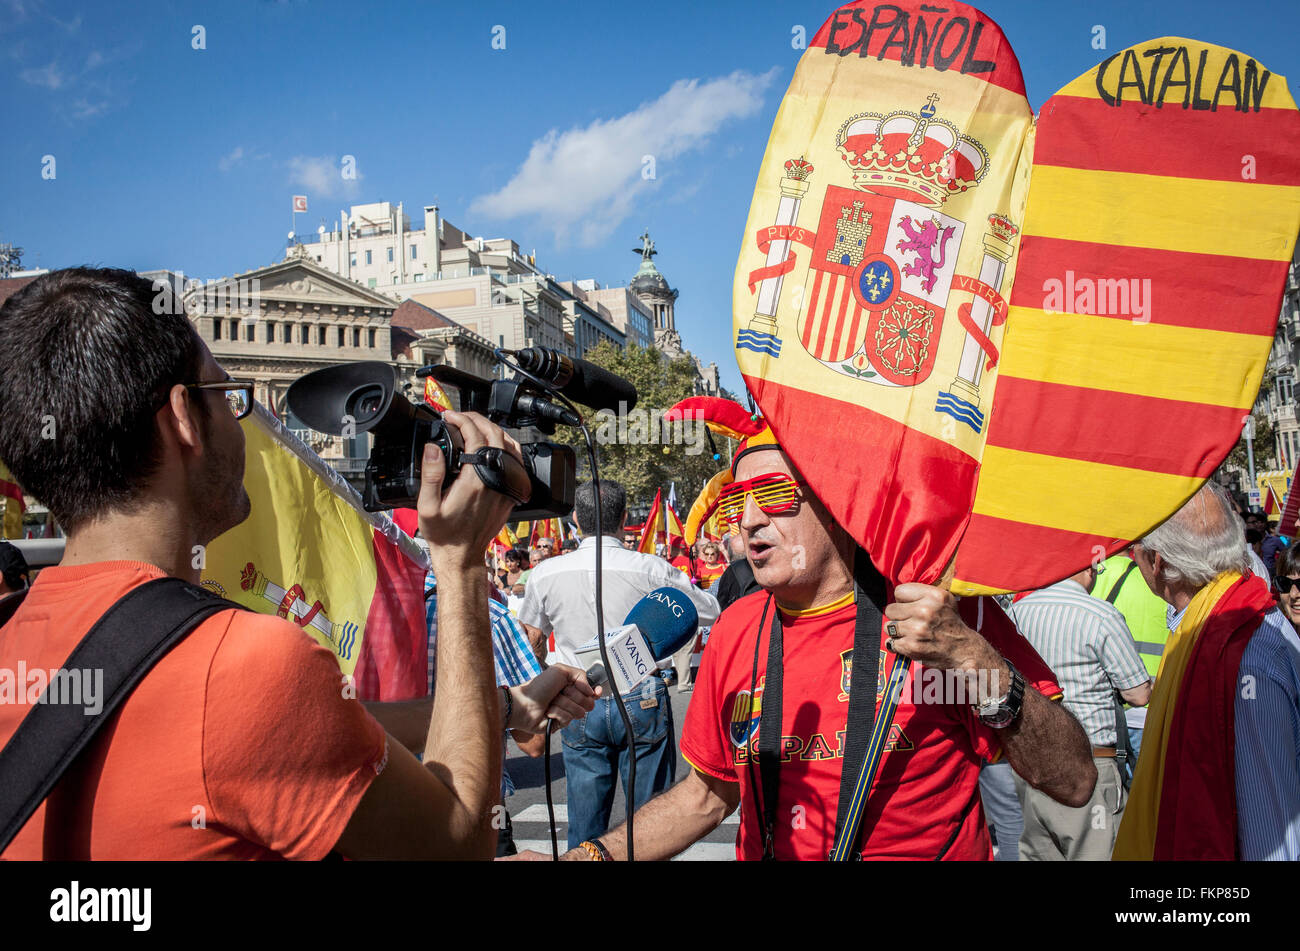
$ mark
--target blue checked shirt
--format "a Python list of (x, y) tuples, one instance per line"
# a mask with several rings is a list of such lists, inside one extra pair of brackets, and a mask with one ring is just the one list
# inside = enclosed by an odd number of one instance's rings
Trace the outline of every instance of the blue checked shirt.
[(1294, 627), (1276, 607), (1268, 613), (1244, 650), (1238, 676), (1239, 687), (1234, 702), (1235, 774), (1239, 840), (1242, 860), (1300, 860), (1300, 641)]
[[(498, 686), (508, 687), (523, 685), (541, 673), (542, 669), (521, 626), (504, 606), (489, 598), (489, 609), (496, 680)], [(436, 578), (430, 571), (425, 579), (426, 609), (426, 620), (428, 632), (428, 693), (432, 695), (436, 678), (437, 620)], [(508, 773), (503, 770), (503, 796), (514, 793), (514, 787)]]
[(1062, 689), (1064, 706), (1081, 723), (1093, 746), (1109, 747), (1117, 744), (1113, 690), (1127, 690), (1146, 682), (1150, 678), (1122, 615), (1114, 606), (1093, 597), (1075, 580), (1067, 579), (1031, 594), (1012, 605), (1009, 614), (1020, 631), (1056, 675), (1056, 681)]

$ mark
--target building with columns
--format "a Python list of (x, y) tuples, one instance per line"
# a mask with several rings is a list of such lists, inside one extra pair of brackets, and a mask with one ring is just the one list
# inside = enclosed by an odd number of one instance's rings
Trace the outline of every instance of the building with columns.
[[(423, 383), (414, 372), (425, 364), (444, 363), (490, 379), (495, 363), (488, 341), (427, 307), (408, 302), (400, 306), (393, 299), (326, 270), (300, 250), (282, 262), (183, 290), (187, 313), (212, 352), (233, 378), (254, 382), (255, 397), (327, 461), (350, 480), (359, 481), (370, 446), (367, 434), (348, 440), (311, 431), (291, 414), (284, 398), (289, 386), (304, 374), (328, 366), (357, 361), (379, 361), (394, 368), (404, 393), (413, 400), (421, 399)], [(170, 272), (146, 272), (145, 277), (162, 278)], [(174, 287), (179, 275), (169, 275)]]

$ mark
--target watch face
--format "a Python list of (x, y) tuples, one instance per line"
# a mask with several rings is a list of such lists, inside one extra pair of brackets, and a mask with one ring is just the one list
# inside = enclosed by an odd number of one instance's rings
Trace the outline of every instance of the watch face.
[(995, 729), (1000, 729), (1004, 728), (1010, 724), (1014, 718), (1014, 712), (1008, 707), (1002, 707), (997, 712), (990, 716), (981, 718), (985, 724)]

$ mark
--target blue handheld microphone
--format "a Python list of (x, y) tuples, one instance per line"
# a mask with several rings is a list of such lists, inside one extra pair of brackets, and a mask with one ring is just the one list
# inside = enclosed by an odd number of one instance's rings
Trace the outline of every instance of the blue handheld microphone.
[[(664, 586), (643, 597), (630, 611), (623, 626), (606, 633), (606, 647), (614, 672), (614, 684), (621, 694), (626, 694), (646, 680), (656, 670), (656, 662), (670, 657), (693, 639), (698, 629), (698, 611), (686, 593), (677, 588)], [(578, 661), (586, 670), (588, 679), (592, 686), (599, 686), (609, 681), (608, 673), (600, 662), (599, 646), (594, 638), (577, 650)]]

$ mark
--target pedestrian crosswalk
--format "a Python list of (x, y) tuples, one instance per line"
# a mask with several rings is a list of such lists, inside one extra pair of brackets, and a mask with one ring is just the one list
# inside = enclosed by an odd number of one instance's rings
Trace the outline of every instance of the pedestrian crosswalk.
[[(511, 817), (515, 835), (514, 841), (518, 850), (533, 850), (547, 855), (551, 852), (547, 811), (545, 803), (533, 803)], [(734, 828), (739, 822), (739, 816), (735, 812), (724, 820), (714, 836), (724, 832), (732, 841), (705, 841), (697, 842), (675, 858), (674, 861), (735, 861)], [(554, 807), (559, 848), (562, 854), (567, 848), (567, 803), (556, 803)], [(527, 838), (537, 835), (541, 838)]]

